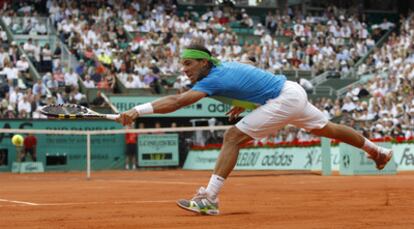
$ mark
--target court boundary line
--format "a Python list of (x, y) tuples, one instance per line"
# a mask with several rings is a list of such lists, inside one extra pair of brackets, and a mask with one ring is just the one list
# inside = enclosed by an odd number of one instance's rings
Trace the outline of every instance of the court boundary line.
[(10, 200), (4, 199), (0, 199), (0, 202), (7, 202), (16, 204), (18, 205), (0, 205), (0, 207), (17, 206), (25, 207), (32, 206), (63, 206), (84, 205), (100, 205), (121, 204), (136, 204), (155, 203), (174, 203), (177, 201), (175, 200), (156, 200), (126, 201), (103, 201), (83, 202), (72, 202), (52, 203), (36, 203), (20, 201)]
[(37, 206), (40, 204), (31, 202), (24, 201), (12, 200), (4, 199), (0, 199), (0, 202), (5, 202), (18, 204), (25, 205), (33, 206)]
[(198, 182), (187, 182), (173, 181), (149, 180), (139, 180), (129, 179), (131, 180), (115, 179), (111, 180), (110, 178), (109, 180), (103, 179), (94, 179), (93, 177), (92, 181), (97, 181), (101, 182), (102, 181), (109, 182), (128, 183), (139, 183), (158, 184), (168, 184), (187, 185), (200, 185), (200, 183)]

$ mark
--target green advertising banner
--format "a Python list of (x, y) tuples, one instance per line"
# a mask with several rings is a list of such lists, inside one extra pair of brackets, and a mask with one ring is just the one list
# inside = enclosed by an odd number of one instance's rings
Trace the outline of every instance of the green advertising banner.
[[(235, 169), (238, 170), (320, 170), (322, 162), (320, 147), (290, 147), (288, 148), (263, 148), (241, 149), (240, 151)], [(190, 151), (184, 165), (184, 169), (197, 170), (210, 170), (214, 168), (220, 150), (207, 150), (205, 151)], [(332, 147), (331, 151), (332, 155), (332, 169), (337, 171), (339, 164), (339, 154), (338, 147)]]
[[(62, 135), (36, 134), (37, 142), (37, 159), (45, 165), (45, 170), (84, 170), (86, 167), (86, 135)], [(91, 136), (91, 162), (93, 170), (105, 169), (122, 168), (124, 163), (124, 152), (125, 142), (123, 133), (115, 135), (103, 135)], [(78, 120), (0, 120), (0, 127), (12, 129), (38, 129), (61, 130), (105, 130), (122, 129), (121, 125), (115, 122), (109, 121)], [(11, 142), (12, 134), (4, 133), (0, 133), (0, 171), (11, 171), (12, 162), (16, 161), (16, 148)]]
[[(290, 147), (288, 148), (265, 148), (241, 149), (239, 154), (237, 163), (235, 169), (240, 170), (321, 170), (322, 162), (321, 151), (320, 147)], [(197, 170), (209, 170), (213, 169), (219, 154), (219, 150), (206, 150), (202, 151), (190, 151), (187, 157), (184, 165), (184, 169)], [(414, 171), (414, 144), (410, 143), (403, 143), (401, 144), (392, 144), (391, 149), (392, 147), (394, 153), (392, 159), (397, 167), (397, 171)], [(338, 171), (345, 158), (341, 156), (339, 147), (333, 146), (331, 149), (331, 169), (334, 171)], [(373, 164), (372, 161), (367, 158), (365, 154), (358, 155), (357, 155), (362, 163)]]
[[(196, 103), (180, 109), (174, 112), (166, 114), (159, 114), (145, 115), (151, 117), (226, 117), (226, 112), (230, 111), (231, 105), (225, 104), (214, 99), (208, 98), (204, 98)], [(141, 96), (111, 96), (110, 100), (114, 106), (116, 106), (119, 111), (122, 112), (126, 111), (137, 105), (152, 101), (161, 97)]]
[(178, 134), (144, 134), (138, 136), (138, 166), (178, 166), (179, 159), (178, 156)]

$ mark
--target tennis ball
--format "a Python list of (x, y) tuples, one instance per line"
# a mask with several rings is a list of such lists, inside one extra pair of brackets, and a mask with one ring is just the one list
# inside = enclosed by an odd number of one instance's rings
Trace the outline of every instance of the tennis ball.
[(23, 144), (24, 138), (20, 135), (14, 135), (11, 140), (13, 145), (18, 146), (22, 146)]

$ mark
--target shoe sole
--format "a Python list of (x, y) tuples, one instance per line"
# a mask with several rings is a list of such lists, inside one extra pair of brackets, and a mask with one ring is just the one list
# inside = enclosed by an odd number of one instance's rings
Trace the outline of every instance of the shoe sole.
[(387, 156), (383, 164), (380, 165), (382, 166), (377, 167), (378, 170), (382, 170), (384, 167), (385, 169), (385, 167), (392, 157), (393, 155), (393, 151), (390, 151)]
[(188, 211), (199, 214), (200, 215), (219, 215), (219, 211), (217, 210), (209, 210), (206, 212), (201, 212), (197, 209), (189, 208), (180, 204), (179, 202), (176, 202), (177, 206), (187, 211)]

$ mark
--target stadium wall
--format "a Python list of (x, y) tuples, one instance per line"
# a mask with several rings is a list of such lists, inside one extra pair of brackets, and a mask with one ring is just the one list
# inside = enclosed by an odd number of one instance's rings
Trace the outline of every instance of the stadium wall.
[[(36, 134), (37, 142), (37, 155), (38, 161), (42, 162), (45, 166), (46, 171), (57, 170), (85, 170), (86, 166), (86, 135), (64, 135)], [(123, 133), (115, 135), (97, 135), (91, 136), (91, 145), (92, 155), (91, 159), (92, 169), (96, 170), (105, 169), (115, 169), (123, 167), (124, 163), (124, 158), (125, 142)], [(123, 128), (120, 124), (110, 121), (95, 121), (91, 120), (75, 121), (65, 121), (61, 120), (57, 121), (39, 120), (32, 121), (28, 120), (0, 120), (0, 128), (19, 129), (36, 129), (59, 130), (78, 130), (82, 131), (93, 130), (113, 130)], [(6, 153), (7, 157), (3, 163), (0, 163), (0, 171), (10, 171), (13, 162), (16, 161), (16, 147), (10, 142), (13, 134), (5, 133), (0, 133), (0, 155)], [(66, 164), (62, 164), (62, 160), (66, 160)]]
[[(318, 147), (302, 147), (270, 148), (266, 147), (258, 148), (242, 149), (239, 155), (235, 170), (321, 170), (322, 162), (321, 151), (321, 147), (317, 146)], [(190, 151), (188, 155), (183, 168), (191, 170), (210, 170), (214, 169), (215, 162), (219, 154), (219, 150), (215, 149), (213, 150), (202, 150)], [(397, 166), (397, 171), (407, 171), (414, 170), (414, 143), (402, 143), (400, 144), (393, 144), (394, 155), (393, 159)], [(331, 147), (331, 169), (338, 172), (341, 161), (339, 151), (339, 146)], [(361, 159), (361, 163), (374, 163), (364, 156)]]

